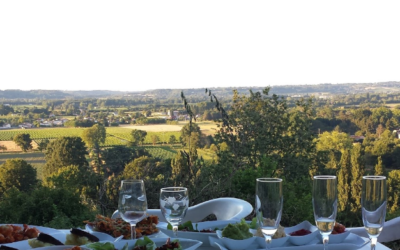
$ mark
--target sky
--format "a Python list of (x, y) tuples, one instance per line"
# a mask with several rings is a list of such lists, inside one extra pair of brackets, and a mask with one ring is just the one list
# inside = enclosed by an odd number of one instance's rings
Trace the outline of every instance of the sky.
[(93, 1), (89, 0), (1, 0), (0, 5), (0, 89), (112, 90), (137, 91), (156, 89), (172, 89), (261, 86), (330, 83), (351, 83), (400, 81), (400, 14), (400, 1), (339, 0), (331, 1), (289, 0), (263, 1), (209, 0), (162, 0), (158, 1), (144, 0)]

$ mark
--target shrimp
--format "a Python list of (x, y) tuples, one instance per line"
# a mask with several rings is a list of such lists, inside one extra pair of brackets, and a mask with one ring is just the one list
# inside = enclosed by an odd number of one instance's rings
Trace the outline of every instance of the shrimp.
[(29, 238), (36, 238), (40, 232), (39, 230), (34, 227), (28, 229), (24, 232), (24, 236), (25, 236)]
[(3, 243), (5, 243), (5, 236), (4, 235), (0, 233), (0, 244)]
[(14, 231), (12, 226), (10, 225), (4, 225), (0, 226), (0, 234), (1, 234), (6, 237), (12, 235), (13, 231)]

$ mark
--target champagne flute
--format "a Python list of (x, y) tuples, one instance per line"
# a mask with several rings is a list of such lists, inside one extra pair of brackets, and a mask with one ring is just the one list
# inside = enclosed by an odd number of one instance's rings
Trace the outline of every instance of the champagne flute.
[(188, 208), (189, 202), (188, 190), (184, 187), (168, 187), (166, 188), (161, 188), (160, 193), (160, 205), (161, 211), (166, 220), (173, 226), (173, 231), (176, 238), (177, 236), (178, 226), (182, 221), (186, 214)]
[(122, 180), (119, 195), (119, 199), (118, 208), (120, 215), (122, 219), (130, 224), (131, 228), (131, 239), (136, 239), (136, 232), (135, 228), (137, 223), (146, 217), (147, 209), (147, 201), (144, 184), (143, 180)]
[(267, 249), (269, 249), (271, 245), (272, 236), (276, 233), (280, 223), (282, 212), (283, 200), (282, 183), (282, 179), (276, 178), (256, 178), (256, 197), (255, 208), (257, 221), (260, 228), (265, 238), (267, 245)]
[(328, 249), (329, 236), (333, 231), (336, 219), (337, 211), (337, 204), (338, 200), (337, 195), (337, 180), (336, 176), (321, 175), (319, 176), (314, 176), (313, 181), (313, 189), (312, 198), (314, 214), (316, 225), (320, 232), (322, 236), (323, 240), (324, 250)]
[(384, 176), (363, 176), (362, 183), (362, 195), (361, 199), (362, 211), (362, 215), (363, 223), (368, 235), (371, 240), (371, 250), (374, 250), (377, 242), (377, 239), (381, 232), (384, 225), (386, 213), (387, 198), (386, 177)]

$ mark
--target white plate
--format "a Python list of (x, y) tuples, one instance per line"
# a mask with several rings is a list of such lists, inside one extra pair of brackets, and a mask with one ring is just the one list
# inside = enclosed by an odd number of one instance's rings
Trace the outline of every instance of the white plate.
[[(28, 249), (32, 249), (29, 244), (27, 239), (23, 241), (22, 241), (6, 244), (2, 244), (4, 245), (16, 248), (22, 250)], [(113, 241), (116, 239), (111, 236), (107, 234), (99, 232), (93, 232), (92, 234), (99, 238), (100, 241)], [(65, 243), (67, 234), (60, 232), (56, 233), (48, 234), (50, 235), (58, 240), (63, 243)], [(39, 248), (34, 248), (37, 249)]]
[[(360, 248), (369, 243), (369, 239), (361, 237), (357, 235), (349, 233), (351, 234), (340, 244), (329, 244), (329, 250), (354, 250)], [(323, 245), (319, 242), (320, 241), (316, 239), (312, 241), (307, 245), (299, 246), (293, 246), (288, 240), (282, 247), (272, 247), (272, 249), (277, 250), (323, 250)], [(215, 238), (210, 238), (212, 245), (222, 250), (228, 250), (220, 240)], [(249, 250), (263, 250), (266, 248), (259, 248), (261, 247), (254, 244), (247, 248)]]
[[(6, 244), (2, 244), (11, 247), (16, 248), (20, 250), (32, 249), (29, 244), (27, 239), (23, 241), (20, 241), (12, 243)], [(59, 232), (58, 233), (48, 234), (50, 235), (58, 240), (62, 242), (65, 242), (66, 238), (66, 234)]]
[[(216, 233), (198, 232), (197, 232), (178, 231), (177, 235), (179, 238), (192, 239), (197, 240), (204, 243), (203, 244), (202, 246), (211, 246), (209, 241), (209, 237), (217, 237)], [(225, 221), (211, 221), (192, 223), (194, 228), (196, 229), (196, 225), (197, 223), (197, 228), (198, 230), (209, 229), (222, 229), (228, 225), (230, 223), (237, 223), (240, 221), (234, 220), (229, 220)], [(171, 237), (175, 237), (175, 236), (172, 230), (167, 229), (167, 227), (168, 223), (163, 222), (159, 222), (157, 226), (160, 230), (162, 232), (168, 236)]]
[[(50, 246), (46, 247), (36, 248), (34, 249), (41, 250), (61, 250), (70, 249), (75, 246), (71, 245), (64, 245), (62, 246)], [(84, 247), (79, 247), (83, 250), (91, 250), (91, 249)]]
[[(202, 242), (195, 240), (186, 239), (180, 238), (171, 238), (171, 241), (175, 239), (178, 239), (183, 250), (193, 250), (197, 249), (201, 244), (202, 246)], [(122, 240), (114, 244), (115, 248), (117, 248), (119, 250), (123, 248), (128, 241), (128, 246), (130, 249), (135, 245), (136, 241), (136, 240)], [(161, 246), (166, 243), (167, 239), (168, 238), (154, 238), (150, 239), (158, 246)]]
[[(317, 227), (313, 225), (309, 222), (308, 221), (304, 221), (299, 224), (292, 227), (286, 227), (284, 230), (286, 234), (289, 238), (289, 241), (294, 245), (305, 245), (307, 244), (316, 238), (320, 234)], [(311, 232), (311, 233), (306, 235), (300, 236), (291, 236), (290, 234), (301, 229), (305, 229)]]

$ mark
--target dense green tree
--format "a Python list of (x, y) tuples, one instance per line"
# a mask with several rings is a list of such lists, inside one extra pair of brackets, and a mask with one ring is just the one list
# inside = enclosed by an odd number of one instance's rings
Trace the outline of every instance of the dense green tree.
[(0, 104), (0, 115), (7, 115), (14, 112), (13, 108), (11, 106), (7, 105)]
[(390, 213), (394, 213), (398, 212), (400, 204), (400, 192), (399, 194), (400, 186), (400, 170), (393, 170), (389, 172), (387, 183), (388, 191), (387, 190), (388, 204), (388, 212)]
[(123, 172), (123, 177), (126, 179), (143, 179), (145, 183), (146, 192), (148, 204), (148, 208), (155, 208), (159, 206), (159, 192), (160, 188), (164, 187), (169, 185), (169, 179), (171, 175), (171, 168), (165, 164), (151, 157), (143, 156), (138, 158), (127, 164)]
[(38, 146), (38, 151), (39, 149), (42, 153), (43, 150), (46, 150), (47, 146), (49, 143), (50, 142), (49, 139), (45, 139), (41, 140)]
[(176, 139), (175, 135), (171, 135), (169, 138), (168, 143), (171, 145), (175, 144), (177, 140)]
[(21, 223), (35, 225), (42, 225), (48, 227), (63, 229), (61, 228), (83, 227), (83, 220), (93, 220), (96, 213), (88, 206), (82, 203), (80, 195), (67, 189), (39, 187), (28, 193), (20, 191), (15, 188), (10, 189), (6, 192), (4, 194), (0, 203), (0, 220), (4, 223)]
[(362, 177), (363, 177), (365, 173), (365, 169), (363, 157), (363, 149), (361, 144), (358, 143), (353, 146), (353, 148), (351, 151), (351, 177), (352, 175), (351, 182), (351, 212), (356, 213), (360, 211), (361, 209), (361, 203), (362, 181)]
[(186, 123), (182, 128), (180, 132), (181, 134), (180, 136), (180, 140), (183, 146), (193, 147), (197, 148), (201, 146), (201, 141), (202, 133), (199, 126), (195, 123), (189, 124), (191, 123)]
[(142, 130), (133, 129), (131, 132), (131, 136), (132, 144), (135, 145), (143, 145), (143, 143), (147, 134), (147, 132)]
[(22, 134), (18, 134), (14, 136), (13, 140), (20, 148), (21, 146), (22, 151), (25, 152), (31, 149), (32, 149), (32, 139), (30, 138), (30, 134), (24, 133)]
[(374, 169), (374, 175), (376, 175), (380, 176), (385, 175), (385, 166), (383, 165), (382, 158), (380, 155), (377, 159), (377, 162)]
[(8, 159), (4, 163), (0, 165), (0, 194), (12, 187), (14, 187), (23, 192), (30, 191), (36, 186), (37, 182), (37, 174), (36, 169), (29, 164), (25, 160), (19, 159)]
[(124, 146), (115, 146), (104, 149), (101, 153), (101, 160), (103, 163), (103, 171), (107, 176), (112, 175), (117, 175), (123, 171), (125, 167), (125, 165), (137, 158), (143, 156), (149, 156), (146, 150), (140, 149), (136, 149)]
[(351, 196), (351, 163), (349, 150), (344, 150), (341, 157), (340, 164), (340, 169), (338, 173), (338, 212), (347, 212), (350, 208), (350, 201), (349, 203)]
[(152, 144), (154, 145), (158, 144), (156, 143), (160, 141), (160, 140), (159, 136), (155, 134), (151, 135)]
[(316, 146), (318, 151), (326, 150), (330, 150), (343, 151), (348, 150), (352, 148), (352, 144), (353, 142), (349, 135), (345, 133), (336, 131), (331, 131), (333, 132), (325, 132), (319, 136)]
[(44, 166), (43, 173), (45, 177), (49, 176), (53, 173), (57, 172), (61, 168), (65, 166), (75, 165), (81, 167), (88, 167), (89, 165), (86, 159), (87, 151), (85, 144), (80, 137), (60, 137), (53, 141), (48, 144), (47, 150), (45, 154), (46, 163)]
[(104, 126), (99, 124), (95, 124), (90, 128), (84, 130), (82, 134), (82, 138), (83, 140), (89, 148), (94, 148), (98, 149), (100, 145), (100, 144), (104, 144), (106, 137), (106, 130)]

